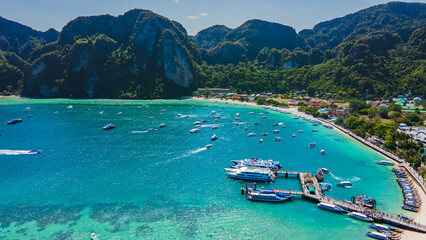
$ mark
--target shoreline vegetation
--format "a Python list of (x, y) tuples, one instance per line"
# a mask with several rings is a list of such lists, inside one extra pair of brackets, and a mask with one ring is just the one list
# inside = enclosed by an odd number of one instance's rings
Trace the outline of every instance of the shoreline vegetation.
[[(332, 126), (335, 130), (344, 135), (354, 139), (373, 150), (383, 157), (396, 163), (396, 166), (403, 168), (409, 173), (409, 179), (413, 181), (415, 185), (418, 190), (422, 202), (426, 202), (426, 184), (423, 179), (423, 177), (414, 170), (406, 160), (399, 157), (371, 143), (347, 129), (346, 129), (330, 120), (326, 120), (321, 118), (314, 117), (298, 110), (297, 108), (290, 108), (279, 106), (272, 106), (274, 108), (288, 112), (294, 115), (312, 119), (316, 120), (324, 124)], [(271, 105), (259, 104), (252, 102), (245, 102), (229, 100), (226, 100), (218, 98), (204, 98), (194, 97), (191, 99), (200, 100), (218, 102), (226, 103), (230, 103), (240, 105), (263, 107), (271, 107)], [(406, 230), (402, 235), (402, 240), (417, 240), (424, 239), (425, 234)], [(423, 225), (426, 225), (426, 208), (420, 208), (418, 212), (415, 214), (414, 221)]]

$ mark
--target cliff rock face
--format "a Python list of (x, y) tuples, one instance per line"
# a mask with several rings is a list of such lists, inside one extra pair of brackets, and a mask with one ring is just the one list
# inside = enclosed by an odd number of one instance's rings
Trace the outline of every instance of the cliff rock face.
[(189, 93), (196, 84), (199, 69), (198, 65), (201, 60), (199, 51), (189, 39), (182, 26), (163, 17), (146, 10), (132, 10), (121, 16), (115, 17), (109, 15), (89, 17), (80, 17), (72, 21), (63, 28), (58, 41), (54, 46), (47, 45), (32, 54), (31, 73), (26, 79), (25, 93), (32, 96), (55, 97), (75, 97), (164, 98), (181, 96)]

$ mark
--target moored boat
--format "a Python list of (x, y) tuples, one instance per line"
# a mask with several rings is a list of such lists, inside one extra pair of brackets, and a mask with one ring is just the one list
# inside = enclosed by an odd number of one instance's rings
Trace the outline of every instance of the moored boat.
[(239, 160), (232, 160), (230, 161), (237, 165), (231, 166), (231, 167), (235, 168), (244, 167), (248, 167), (267, 168), (273, 170), (278, 170), (282, 167), (281, 166), (279, 161), (265, 160), (254, 158), (247, 158), (249, 159)]
[(192, 124), (196, 126), (198, 125), (201, 125), (203, 123), (201, 121), (197, 121)]
[(18, 123), (22, 122), (22, 119), (14, 119), (7, 122), (8, 125), (9, 123), (9, 125)]
[(293, 195), (282, 193), (275, 190), (269, 191), (262, 191), (262, 189), (256, 190), (257, 189), (253, 190), (252, 190), (247, 193), (247, 199), (250, 200), (255, 201), (274, 202), (282, 202), (290, 199), (294, 197)]
[(122, 112), (118, 112), (117, 115), (122, 115)]
[(251, 137), (252, 137), (256, 136), (256, 133), (250, 133), (246, 136)]
[(256, 114), (254, 112), (250, 112), (247, 114), (251, 115)]
[(72, 109), (73, 107), (74, 106), (70, 105), (66, 108), (68, 109)]
[(382, 160), (378, 161), (375, 161), (376, 164), (382, 165), (393, 166), (394, 164), (392, 161)]
[(304, 131), (302, 130), (297, 131), (300, 133), (304, 133)]
[(296, 136), (296, 134), (292, 134), (292, 137), (295, 138)]
[(318, 132), (318, 129), (313, 129), (312, 132)]
[(260, 138), (259, 143), (262, 143), (263, 141), (263, 139), (261, 139)]
[(261, 123), (259, 122), (254, 122), (253, 125), (259, 125)]
[(27, 107), (25, 111), (26, 112), (30, 112), (31, 111), (30, 107)]
[(261, 136), (267, 136), (269, 134), (267, 133), (262, 133)]
[(214, 141), (218, 139), (217, 135), (214, 134), (211, 138), (211, 141)]
[(321, 190), (323, 191), (327, 191), (333, 186), (329, 183), (323, 183), (321, 186)]
[(323, 209), (335, 212), (345, 212), (345, 210), (333, 204), (325, 203), (326, 202), (321, 202), (317, 204), (317, 206)]
[(374, 220), (371, 218), (361, 213), (357, 212), (351, 212), (347, 214), (349, 216), (356, 219), (369, 222), (373, 222)]
[(215, 125), (214, 125), (210, 128), (213, 129), (218, 129), (219, 127)]
[(259, 181), (270, 182), (275, 180), (275, 176), (272, 172), (271, 170), (264, 168), (257, 168), (244, 167), (240, 168), (226, 168), (227, 173), (230, 177), (243, 180), (255, 181)]
[(376, 232), (374, 232), (366, 231), (366, 235), (372, 238), (384, 240), (389, 240), (389, 237), (386, 235), (382, 233)]
[(244, 130), (248, 130), (248, 127), (244, 127)]
[(110, 130), (115, 128), (115, 126), (111, 124), (109, 124), (105, 126), (101, 129), (104, 130)]
[(316, 146), (316, 142), (313, 142), (309, 144), (308, 147), (311, 148), (312, 148)]
[(158, 128), (162, 128), (166, 127), (165, 123), (163, 123), (159, 125)]
[(281, 142), (281, 137), (278, 137), (278, 136), (274, 138), (274, 141)]
[(340, 181), (342, 182), (338, 182), (337, 185), (340, 186), (352, 186), (352, 183), (349, 181)]
[(280, 130), (274, 130), (273, 133), (280, 133)]
[(321, 151), (321, 155), (325, 155), (325, 150), (323, 149), (321, 149), (320, 153)]
[(189, 130), (190, 133), (196, 133), (200, 132), (200, 129), (197, 128)]

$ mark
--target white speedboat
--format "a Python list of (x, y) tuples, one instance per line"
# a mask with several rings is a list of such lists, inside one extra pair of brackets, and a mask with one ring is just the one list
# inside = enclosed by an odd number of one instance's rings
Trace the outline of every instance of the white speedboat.
[(237, 118), (240, 114), (241, 113), (235, 113), (235, 115)]
[(110, 130), (115, 128), (115, 126), (111, 124), (109, 124), (105, 126), (101, 129), (104, 130)]
[(249, 132), (248, 137), (252, 137), (256, 136), (256, 133), (250, 133)]
[(254, 112), (250, 112), (247, 114), (251, 115), (256, 114)]
[(304, 131), (302, 130), (297, 131), (300, 133), (304, 133)]
[(296, 134), (292, 134), (292, 137), (295, 138), (296, 136)]
[(103, 114), (104, 112), (105, 111), (101, 111), (97, 114)]
[(325, 150), (323, 149), (321, 149), (320, 153), (321, 151), (321, 155), (325, 155)]
[(273, 133), (280, 133), (280, 130), (274, 130)]
[(200, 129), (197, 128), (189, 130), (190, 133), (196, 133), (200, 132)]
[(268, 136), (268, 133), (262, 133), (261, 136)]
[(166, 127), (165, 123), (163, 123), (159, 125), (158, 128), (162, 128)]
[(152, 116), (147, 119), (154, 119), (154, 117)]
[(196, 126), (197, 125), (201, 125), (203, 123), (201, 121), (197, 121), (192, 124)]
[(233, 125), (238, 126), (239, 126), (239, 123), (237, 122), (233, 122)]
[(383, 165), (392, 166), (395, 164), (391, 161), (381, 160), (379, 161), (375, 161), (376, 164)]
[(210, 128), (213, 129), (218, 129), (219, 127), (215, 125), (214, 125)]
[(117, 112), (117, 115), (121, 115), (122, 113), (123, 112), (119, 112), (118, 114)]
[(326, 202), (321, 202), (317, 204), (317, 206), (326, 210), (332, 211), (335, 212), (345, 212), (345, 210), (333, 204), (325, 203)]
[(241, 119), (237, 117), (233, 119), (235, 120), (233, 121), (237, 121)]
[(272, 126), (278, 126), (278, 123), (273, 123)]
[(247, 199), (250, 200), (255, 201), (274, 202), (282, 202), (290, 199), (294, 197), (294, 196), (290, 194), (286, 194), (275, 190), (264, 189), (260, 189), (258, 190), (252, 190), (247, 193)]
[(248, 127), (244, 127), (244, 130), (248, 130)]
[(25, 111), (26, 112), (30, 112), (31, 111), (30, 107), (27, 107)]
[(268, 118), (265, 116), (261, 116), (262, 119)]
[(259, 168), (243, 167), (241, 168), (226, 168), (227, 173), (230, 177), (243, 180), (255, 181), (259, 181), (270, 182), (275, 180), (275, 176), (272, 171), (266, 168)]
[(391, 239), (386, 235), (382, 233), (376, 232), (374, 232), (366, 231), (366, 235), (372, 238), (377, 239), (383, 240), (387, 240)]
[(32, 150), (28, 151), (28, 154), (41, 154), (42, 152), (42, 150)]
[(217, 113), (215, 111), (211, 111), (210, 114), (211, 115), (215, 115)]
[(217, 135), (214, 134), (211, 138), (211, 141), (214, 141), (218, 139)]
[(68, 109), (72, 109), (73, 107), (74, 106), (70, 105), (66, 108)]
[(349, 181), (340, 181), (342, 182), (338, 182), (337, 185), (340, 186), (352, 186), (352, 183)]
[(357, 212), (351, 212), (347, 214), (349, 216), (356, 219), (369, 222), (373, 222), (374, 220), (371, 218), (361, 213)]
[(262, 143), (263, 141), (263, 139), (261, 139), (260, 138), (259, 143)]
[(213, 145), (212, 144), (208, 144), (208, 146), (207, 144), (205, 148), (207, 148), (207, 149), (212, 147)]

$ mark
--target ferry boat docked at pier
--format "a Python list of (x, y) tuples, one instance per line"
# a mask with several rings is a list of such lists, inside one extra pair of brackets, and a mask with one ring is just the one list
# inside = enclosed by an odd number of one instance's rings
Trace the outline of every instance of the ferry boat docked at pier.
[(272, 182), (275, 180), (275, 176), (271, 170), (269, 169), (263, 168), (259, 168), (243, 167), (241, 168), (225, 168), (225, 169), (230, 177), (243, 180), (254, 181)]
[(371, 218), (361, 213), (357, 212), (351, 212), (347, 214), (349, 216), (356, 219), (369, 222), (373, 222), (374, 220)]
[(391, 161), (381, 160), (379, 161), (375, 161), (376, 164), (383, 165), (392, 166), (395, 164)]
[(294, 197), (294, 195), (288, 194), (283, 193), (276, 190), (270, 189), (256, 189), (249, 191), (246, 196), (248, 200), (256, 201), (273, 202), (282, 202), (290, 199)]
[(338, 182), (337, 185), (340, 186), (352, 186), (352, 183), (349, 181), (340, 181), (342, 182)]
[(333, 204), (325, 203), (326, 202), (321, 202), (316, 205), (320, 208), (324, 208), (323, 209), (335, 212), (345, 212), (345, 210)]
[(262, 168), (262, 167), (266, 168), (275, 169), (277, 170), (281, 168), (283, 166), (281, 166), (279, 161), (265, 160), (260, 159), (256, 158), (247, 158), (249, 159), (239, 160), (230, 160), (237, 166), (231, 166), (234, 167), (241, 166), (254, 167), (258, 167)]

